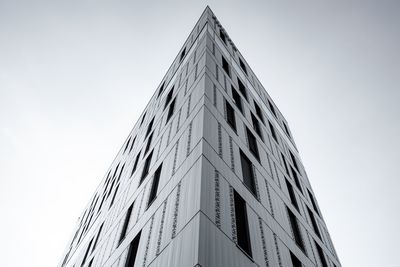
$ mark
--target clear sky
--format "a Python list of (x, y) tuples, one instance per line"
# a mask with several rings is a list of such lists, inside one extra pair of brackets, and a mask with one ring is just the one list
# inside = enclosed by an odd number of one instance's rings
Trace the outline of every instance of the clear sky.
[(352, 267), (398, 266), (400, 231), (399, 155), (400, 117), (400, 1), (147, 1), (75, 1), (42, 1), (0, 0), (0, 212), (0, 265), (8, 267), (21, 266), (45, 267), (57, 265), (72, 233), (77, 219), (142, 111), (206, 5), (209, 4), (236, 45), (288, 120), (342, 265)]

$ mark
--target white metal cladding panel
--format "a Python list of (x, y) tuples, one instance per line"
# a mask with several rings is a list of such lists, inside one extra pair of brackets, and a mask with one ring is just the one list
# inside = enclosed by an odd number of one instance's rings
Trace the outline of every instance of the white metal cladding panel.
[(259, 223), (258, 219), (258, 215), (248, 206), (247, 207), (247, 214), (249, 230), (250, 240), (252, 255), (253, 260), (260, 266), (264, 266), (264, 257), (262, 247), (261, 235)]
[(284, 204), (280, 198), (274, 190), (270, 190), (272, 202), (273, 204), (274, 213), (274, 217), (275, 219), (284, 230), (290, 235), (291, 231), (290, 225), (289, 224), (288, 217), (285, 205)]
[(206, 267), (237, 267), (256, 266), (236, 245), (231, 239), (230, 239), (211, 222), (211, 221), (201, 213), (200, 218), (200, 237), (199, 260), (199, 265)]
[(215, 119), (207, 108), (205, 108), (204, 111), (204, 123), (205, 125), (203, 131), (204, 129), (204, 138), (215, 151), (218, 151), (218, 123), (216, 119)]
[(147, 242), (148, 249), (147, 250), (146, 265), (150, 265), (149, 264), (156, 256), (157, 248), (158, 244), (157, 244), (159, 236), (159, 232), (160, 230), (163, 207), (163, 205), (161, 205), (157, 210), (154, 215), (153, 214), (154, 219), (150, 219), (150, 221), (153, 220), (153, 222), (151, 234), (149, 238), (145, 240), (142, 241)]
[(201, 109), (194, 119), (192, 121), (191, 141), (190, 153), (193, 149), (199, 142), (203, 137), (204, 133), (203, 134), (204, 128), (204, 107), (201, 107)]
[(268, 193), (269, 193), (270, 188), (269, 187), (267, 192), (267, 185), (266, 187), (267, 180), (266, 182), (266, 177), (263, 177), (257, 170), (258, 185), (258, 189), (260, 194), (259, 199), (260, 197), (260, 201), (264, 208), (271, 214), (272, 214), (272, 212), (269, 197)]
[(197, 262), (198, 256), (199, 234), (199, 215), (196, 215), (185, 227), (168, 245), (161, 253), (149, 266), (154, 267), (161, 267), (194, 266)]
[[(178, 233), (193, 216), (199, 211), (200, 207), (200, 197), (201, 175), (201, 164), (195, 164), (188, 172), (185, 176), (181, 181), (181, 189), (179, 199), (179, 207), (177, 217), (177, 222), (176, 233)], [(187, 164), (192, 164), (188, 162)]]

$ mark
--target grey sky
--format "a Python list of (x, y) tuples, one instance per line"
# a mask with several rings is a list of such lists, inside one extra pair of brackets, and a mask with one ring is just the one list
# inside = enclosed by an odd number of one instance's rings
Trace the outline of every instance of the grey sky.
[(59, 261), (79, 215), (168, 68), (205, 6), (209, 4), (235, 43), (288, 120), (320, 206), (343, 266), (398, 266), (400, 203), (398, 165), (399, 160), (400, 110), (398, 102), (400, 98), (400, 1), (167, 1), (38, 1), (0, 0), (0, 165), (1, 169), (0, 206), (1, 266), (55, 266)]

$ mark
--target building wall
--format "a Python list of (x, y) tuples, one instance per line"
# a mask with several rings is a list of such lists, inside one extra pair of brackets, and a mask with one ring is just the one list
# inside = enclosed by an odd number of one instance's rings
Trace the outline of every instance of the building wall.
[[(294, 256), (305, 266), (322, 266), (316, 243), (320, 246), (327, 266), (340, 266), (326, 227), (316, 202), (311, 200), (313, 193), (286, 121), (209, 8), (202, 15), (113, 162), (81, 217), (60, 266), (125, 266), (132, 241), (141, 233), (134, 266), (291, 266)], [(242, 197), (245, 203), (249, 237), (252, 255), (247, 255), (240, 247), (234, 197), (235, 191)], [(241, 153), (250, 160), (253, 173), (254, 192), (248, 189), (242, 167)], [(293, 228), (289, 218), (289, 211), (295, 216), (299, 228), (303, 250), (295, 243)], [(161, 167), (161, 171), (154, 201), (149, 200), (157, 171)], [(258, 153), (251, 152), (250, 148), (255, 146)], [(238, 95), (241, 100), (241, 111), (238, 104)], [(120, 242), (125, 227), (126, 235)], [(146, 161), (150, 163), (146, 173)], [(232, 113), (235, 123), (232, 127)]]

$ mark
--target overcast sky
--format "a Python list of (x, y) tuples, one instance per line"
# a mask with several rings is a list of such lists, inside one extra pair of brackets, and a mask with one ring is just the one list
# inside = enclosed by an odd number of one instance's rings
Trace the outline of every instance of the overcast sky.
[(400, 1), (167, 1), (40, 1), (0, 0), (0, 239), (1, 265), (7, 267), (22, 266), (45, 267), (58, 265), (77, 220), (101, 179), (206, 5), (209, 4), (234, 42), (287, 119), (289, 123), (338, 254), (343, 266), (384, 267), (398, 266), (400, 231), (399, 155), (400, 117)]

